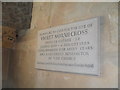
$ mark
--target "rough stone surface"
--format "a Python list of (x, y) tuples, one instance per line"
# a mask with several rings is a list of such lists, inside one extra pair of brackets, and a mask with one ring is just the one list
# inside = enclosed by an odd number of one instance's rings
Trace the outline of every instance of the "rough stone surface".
[(30, 2), (2, 2), (2, 24), (3, 26), (7, 26), (13, 28), (15, 28), (17, 31), (18, 33), (18, 30), (25, 29), (29, 29), (30, 28), (30, 24), (32, 12), (32, 3)]
[[(117, 39), (118, 27), (118, 20), (117, 22), (118, 16), (117, 3), (34, 3), (33, 6), (32, 20), (31, 25), (31, 29), (26, 32), (25, 36), (22, 37), (17, 41), (15, 49), (12, 52), (11, 58), (11, 62), (9, 76), (9, 81), (8, 79), (9, 84), (8, 87), (19, 88), (114, 88), (118, 87), (118, 65), (117, 67), (118, 57), (117, 50), (118, 44)], [(101, 76), (93, 76), (77, 74), (71, 74), (58, 72), (54, 72), (39, 70), (35, 69), (36, 50), (37, 44), (37, 32), (40, 30), (47, 28), (64, 24), (83, 20), (91, 18), (98, 16), (103, 16), (104, 20), (104, 26), (102, 30), (101, 31), (101, 51), (102, 55), (101, 60)]]

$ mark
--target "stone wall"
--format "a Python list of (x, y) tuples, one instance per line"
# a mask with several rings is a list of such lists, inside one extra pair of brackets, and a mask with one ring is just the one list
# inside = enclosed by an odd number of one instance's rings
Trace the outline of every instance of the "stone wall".
[[(0, 90), (2, 87), (2, 27), (0, 27)], [(0, 1), (0, 12), (2, 12), (2, 3)], [(0, 14), (0, 23), (2, 21), (2, 14)], [(1, 25), (2, 24), (0, 24), (0, 25)]]
[[(118, 42), (117, 43), (118, 25), (118, 12), (117, 7), (118, 9), (117, 3), (79, 3), (75, 2), (77, 3), (34, 3), (33, 6), (32, 20), (31, 25), (31, 29), (26, 32), (25, 36), (22, 37), (17, 41), (15, 49), (12, 51), (9, 75), (9, 78), (8, 83), (9, 83), (8, 87), (21, 88), (114, 88), (118, 87), (118, 58), (117, 50), (118, 50), (117, 46)], [(72, 74), (57, 72), (55, 72), (40, 70), (35, 69), (36, 50), (37, 44), (37, 32), (40, 30), (60, 25), (69, 23), (88, 19), (97, 16), (103, 16), (104, 20), (104, 26), (102, 30), (101, 31), (101, 47), (102, 51), (101, 64), (101, 70), (102, 74), (99, 76), (84, 75), (78, 74)]]
[[(1, 76), (4, 76), (1, 78), (0, 76), (0, 80), (2, 79), (3, 81), (3, 86), (4, 88), (7, 82), (8, 73), (9, 65), (9, 61), (11, 53), (11, 50), (14, 48), (15, 44), (17, 35), (18, 37), (19, 30), (24, 29), (28, 30), (26, 29), (30, 28), (31, 17), (32, 13), (31, 14), (32, 10), (32, 2), (1, 2), (0, 5), (0, 22), (1, 20), (0, 25), (0, 50), (1, 50), (0, 52), (1, 56), (0, 60), (2, 65), (0, 68), (1, 69), (3, 69), (0, 72), (2, 72), (2, 75), (0, 75)], [(0, 86), (2, 85), (1, 83)]]
[(32, 13), (32, 2), (2, 2), (2, 24), (3, 26), (7, 26), (13, 28), (14, 28), (18, 31), (15, 32), (19, 32), (19, 30), (24, 29), (29, 29), (30, 27), (31, 18), (32, 14), (31, 11)]

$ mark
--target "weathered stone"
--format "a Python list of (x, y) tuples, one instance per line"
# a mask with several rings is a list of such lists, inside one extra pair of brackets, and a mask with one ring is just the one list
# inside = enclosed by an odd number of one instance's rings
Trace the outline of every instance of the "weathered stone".
[(12, 28), (14, 28), (18, 31), (17, 32), (19, 32), (19, 30), (23, 29), (27, 29), (26, 30), (30, 28), (30, 24), (32, 23), (30, 23), (32, 15), (32, 2), (3, 2), (2, 5), (2, 20), (3, 18), (2, 23), (3, 26), (8, 26)]

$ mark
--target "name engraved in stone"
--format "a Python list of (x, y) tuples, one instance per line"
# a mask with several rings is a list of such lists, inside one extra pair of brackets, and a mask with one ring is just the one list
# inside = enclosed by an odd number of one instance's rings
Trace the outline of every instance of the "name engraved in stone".
[(98, 17), (94, 18), (87, 20), (73, 23), (50, 28), (44, 30), (40, 30), (38, 33), (38, 45), (36, 59), (36, 66), (34, 66), (38, 69), (50, 70), (54, 71), (58, 71), (74, 73), (88, 74), (95, 75), (100, 75), (100, 67), (99, 63), (100, 57), (99, 52), (100, 54), (100, 34), (100, 19), (101, 18)]

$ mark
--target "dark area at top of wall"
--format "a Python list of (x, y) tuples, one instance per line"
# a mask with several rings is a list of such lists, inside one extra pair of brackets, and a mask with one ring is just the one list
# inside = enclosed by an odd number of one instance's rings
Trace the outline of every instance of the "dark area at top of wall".
[(2, 2), (2, 26), (7, 26), (13, 28), (17, 29), (16, 30), (16, 33), (20, 32), (19, 31), (24, 29), (25, 30), (29, 29), (30, 27), (32, 15), (32, 11), (33, 3), (31, 2)]

